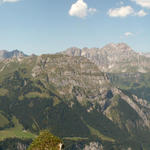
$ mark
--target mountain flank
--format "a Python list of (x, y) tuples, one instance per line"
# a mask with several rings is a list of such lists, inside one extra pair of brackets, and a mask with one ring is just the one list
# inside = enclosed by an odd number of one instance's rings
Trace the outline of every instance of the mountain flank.
[[(67, 145), (66, 150), (77, 149), (81, 146), (82, 148), (94, 145), (98, 147), (103, 147), (104, 150), (114, 149), (115, 150), (125, 150), (129, 148), (139, 150), (144, 149), (149, 150), (150, 128), (150, 106), (149, 102), (139, 98), (135, 95), (117, 88), (111, 84), (107, 74), (101, 71), (98, 66), (85, 57), (79, 56), (70, 56), (59, 54), (55, 55), (28, 56), (21, 59), (6, 59), (0, 62), (0, 118), (2, 121), (0, 124), (0, 130), (1, 140), (9, 137), (26, 138), (34, 138), (37, 133), (41, 130), (46, 129), (50, 130), (53, 134), (62, 138)], [(7, 135), (6, 133), (12, 133)]]
[[(127, 44), (121, 43), (119, 44), (111, 44), (107, 45), (101, 49), (97, 48), (88, 49), (88, 48), (79, 49), (75, 47), (61, 53), (52, 55), (47, 54), (39, 56), (27, 56), (21, 52), (17, 51), (8, 56), (4, 56), (5, 50), (2, 54), (3, 58), (0, 62), (0, 145), (0, 149), (7, 149), (6, 143), (12, 147), (11, 141), (18, 141), (21, 147), (27, 147), (32, 138), (33, 140), (39, 132), (46, 129), (63, 140), (67, 150), (79, 150), (77, 149), (89, 150), (96, 146), (97, 149), (108, 150), (149, 150), (150, 144), (150, 110), (149, 95), (150, 83), (149, 66), (150, 58), (133, 51)], [(15, 138), (11, 139), (4, 140), (7, 138)], [(17, 142), (14, 146), (18, 146)], [(25, 139), (23, 143), (22, 139)]]

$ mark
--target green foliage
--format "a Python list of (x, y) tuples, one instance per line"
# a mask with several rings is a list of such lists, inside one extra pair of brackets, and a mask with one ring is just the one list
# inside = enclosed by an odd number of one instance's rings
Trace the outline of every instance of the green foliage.
[(39, 136), (35, 139), (29, 147), (28, 150), (59, 150), (59, 144), (62, 144), (62, 140), (59, 138), (51, 134), (49, 131), (45, 130), (46, 131), (41, 131)]
[(8, 90), (1, 88), (0, 89), (0, 96), (4, 96), (8, 94)]
[(23, 127), (19, 122), (16, 117), (13, 116), (12, 119), (14, 126), (15, 127), (9, 128), (7, 130), (7, 128), (3, 130), (0, 130), (0, 141), (1, 141), (7, 138), (11, 138), (16, 137), (22, 139), (31, 139), (35, 137), (37, 135), (35, 135), (30, 132), (23, 129)]
[(125, 91), (128, 93), (134, 94), (135, 95), (139, 97), (140, 98), (146, 99), (146, 100), (150, 101), (150, 73), (144, 73), (146, 74), (138, 73), (115, 73), (117, 74), (113, 73), (115, 74), (108, 74), (109, 77), (113, 85), (116, 86)]
[(12, 138), (8, 138), (3, 141), (0, 141), (0, 150), (19, 150), (17, 149), (22, 150), (20, 149), (25, 150), (27, 148), (32, 141), (31, 139), (24, 139)]
[(0, 128), (2, 128), (6, 126), (9, 122), (7, 118), (2, 114), (1, 113), (0, 111)]
[(105, 141), (114, 142), (116, 141), (112, 138), (106, 136), (101, 133), (99, 133), (101, 132), (92, 127), (88, 125), (87, 126), (89, 129), (92, 135), (96, 136), (102, 140)]

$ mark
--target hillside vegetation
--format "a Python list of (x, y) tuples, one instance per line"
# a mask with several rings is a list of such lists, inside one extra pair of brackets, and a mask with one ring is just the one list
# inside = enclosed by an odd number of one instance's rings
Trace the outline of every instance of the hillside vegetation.
[(100, 71), (98, 67), (87, 59), (83, 57), (73, 57), (61, 55), (42, 55), (40, 56), (32, 56), (24, 58), (21, 60), (15, 59), (5, 60), (0, 63), (0, 120), (1, 118), (0, 127), (0, 136), (3, 141), (7, 138), (19, 138), (23, 140), (34, 139), (39, 132), (44, 129), (48, 130), (53, 134), (63, 139), (66, 146), (66, 150), (78, 149), (78, 146), (82, 148), (91, 142), (97, 142), (99, 146), (102, 145), (105, 150), (121, 150), (130, 148), (134, 150), (149, 150), (150, 144), (150, 116), (149, 114), (150, 110), (149, 103), (140, 103), (138, 98), (135, 98), (133, 95), (116, 88), (112, 85), (106, 74)]

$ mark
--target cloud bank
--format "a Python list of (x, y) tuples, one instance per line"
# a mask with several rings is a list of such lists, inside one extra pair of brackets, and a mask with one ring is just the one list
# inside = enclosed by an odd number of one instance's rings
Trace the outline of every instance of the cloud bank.
[(130, 6), (123, 6), (119, 8), (109, 9), (109, 10), (107, 14), (111, 17), (119, 17), (123, 18), (129, 16), (136, 16), (143, 17), (147, 15), (147, 13), (143, 10), (141, 10), (137, 12), (133, 11), (135, 10)]
[(134, 9), (130, 6), (124, 6), (122, 7), (113, 9), (109, 9), (108, 14), (110, 17), (125, 17), (133, 14), (134, 13)]

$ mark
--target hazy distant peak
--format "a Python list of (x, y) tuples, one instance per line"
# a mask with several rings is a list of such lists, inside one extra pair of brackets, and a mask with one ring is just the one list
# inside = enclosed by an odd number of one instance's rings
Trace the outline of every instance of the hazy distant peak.
[(82, 49), (75, 47), (68, 48), (67, 50), (62, 53), (72, 56), (83, 56), (96, 55), (98, 53), (107, 53), (108, 55), (118, 53), (116, 54), (121, 53), (121, 54), (124, 53), (136, 53), (131, 49), (133, 48), (129, 47), (126, 43), (120, 43), (114, 44), (116, 43), (112, 43), (108, 44), (101, 48), (97, 48), (93, 47), (94, 48), (89, 48), (85, 47)]
[(15, 56), (27, 56), (27, 55), (23, 53), (23, 52), (16, 49), (16, 50), (11, 51), (10, 53), (14, 54), (12, 55)]
[(125, 43), (118, 43), (116, 46), (121, 49), (133, 50), (132, 49), (129, 45), (128, 45)]
[(81, 49), (76, 47), (70, 47), (72, 48), (68, 48), (65, 52), (65, 54), (72, 56), (81, 56)]
[(148, 53), (140, 53), (138, 54), (142, 55), (146, 57), (149, 57), (150, 59), (150, 52), (146, 52)]
[(16, 49), (17, 50), (10, 51), (4, 50), (0, 50), (0, 60), (11, 58), (17, 57), (15, 58), (23, 57), (27, 56), (27, 55), (20, 51)]
[(110, 43), (104, 46), (105, 47), (116, 47), (118, 45), (114, 43)]
[(117, 44), (111, 43), (109, 44), (108, 44), (101, 49), (103, 50), (116, 51), (121, 51), (119, 52), (124, 51), (133, 51), (132, 48), (125, 43), (119, 43)]
[(5, 50), (0, 50), (0, 54), (2, 54), (9, 51)]
[[(87, 58), (94, 63), (99, 66), (100, 69), (105, 72), (130, 72), (134, 71), (141, 72), (146, 72), (149, 70), (150, 58), (149, 60), (150, 55), (148, 54), (140, 54), (135, 51), (125, 43), (121, 43), (113, 44), (115, 43), (111, 43), (101, 48), (83, 48), (82, 50), (78, 48), (70, 48), (63, 52), (63, 54), (66, 54), (70, 56), (82, 56)], [(144, 57), (145, 56), (147, 57)]]

